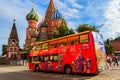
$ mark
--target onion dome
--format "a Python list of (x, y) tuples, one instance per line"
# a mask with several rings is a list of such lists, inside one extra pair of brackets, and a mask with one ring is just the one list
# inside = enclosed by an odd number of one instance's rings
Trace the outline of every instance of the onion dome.
[(30, 13), (27, 14), (26, 19), (29, 20), (33, 20), (38, 21), (39, 17), (35, 12), (33, 6), (32, 9), (30, 12)]
[(62, 15), (57, 9), (52, 15), (52, 19), (62, 19)]
[(46, 27), (47, 29), (47, 25), (45, 21), (41, 24), (41, 27)]

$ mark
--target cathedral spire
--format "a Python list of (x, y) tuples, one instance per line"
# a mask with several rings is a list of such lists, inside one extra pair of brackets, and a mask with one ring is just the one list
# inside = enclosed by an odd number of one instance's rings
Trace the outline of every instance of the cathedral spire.
[(16, 30), (16, 20), (14, 18), (13, 23), (12, 30)]
[(55, 7), (53, 1), (54, 0), (50, 0), (49, 7), (48, 5), (48, 10), (55, 9)]
[(13, 23), (13, 24), (11, 32), (9, 38), (11, 39), (15, 38), (13, 39), (18, 39), (18, 35), (16, 27), (16, 20), (14, 18)]
[(7, 51), (6, 56), (8, 58), (19, 58), (20, 56), (19, 50), (20, 50), (19, 44), (19, 40), (17, 31), (16, 26), (16, 20), (14, 18), (13, 23), (13, 24), (10, 34), (8, 41)]
[(45, 19), (46, 22), (50, 20), (52, 20), (52, 16), (51, 18), (52, 15), (55, 11), (56, 10), (54, 4), (53, 0), (50, 0), (50, 2), (48, 8), (46, 12)]

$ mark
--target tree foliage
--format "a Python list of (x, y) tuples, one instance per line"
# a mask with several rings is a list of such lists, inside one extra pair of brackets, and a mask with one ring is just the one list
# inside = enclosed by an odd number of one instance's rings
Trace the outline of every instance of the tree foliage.
[(81, 32), (85, 31), (90, 30), (94, 31), (99, 32), (99, 30), (97, 30), (95, 26), (92, 26), (88, 24), (83, 24), (79, 26), (76, 30), (77, 32)]
[(68, 33), (69, 31), (69, 36), (71, 34), (75, 34), (74, 30), (72, 28), (70, 29), (69, 29)]
[(116, 52), (115, 51), (114, 47), (111, 45), (109, 39), (107, 39), (105, 43), (105, 45), (106, 53), (109, 54)]
[(119, 36), (114, 39), (115, 40), (120, 40), (120, 36)]
[(7, 45), (2, 45), (2, 56), (6, 54), (7, 49)]
[(73, 29), (69, 29), (67, 25), (63, 24), (61, 26), (56, 29), (58, 30), (53, 33), (53, 38), (57, 38), (65, 36), (72, 34), (74, 34), (74, 30)]

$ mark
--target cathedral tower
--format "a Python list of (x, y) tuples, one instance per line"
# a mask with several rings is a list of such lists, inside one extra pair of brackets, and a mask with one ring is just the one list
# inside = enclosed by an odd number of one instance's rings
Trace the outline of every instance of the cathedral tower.
[(41, 27), (39, 31), (38, 38), (38, 40), (42, 41), (47, 40), (48, 40), (48, 36), (47, 25), (45, 21), (41, 24)]
[(19, 45), (19, 40), (17, 31), (16, 27), (15, 18), (14, 21), (11, 31), (8, 41), (7, 53), (6, 57), (9, 58), (16, 57), (16, 58), (20, 55), (19, 52), (19, 48), (20, 50)]
[[(63, 19), (62, 14), (58, 11), (59, 10), (55, 8), (53, 0), (50, 0), (50, 2), (46, 12), (45, 18), (46, 19), (42, 22), (44, 23), (44, 21), (46, 22), (47, 26), (47, 31), (48, 35), (47, 36), (48, 38), (46, 39), (51, 39), (53, 35), (54, 32), (56, 31), (57, 27), (61, 26), (62, 23), (65, 22), (67, 22)], [(39, 28), (39, 30), (42, 30), (40, 28), (42, 28), (44, 27), (41, 27), (42, 25), (41, 21), (40, 23), (41, 25), (38, 26)], [(66, 24), (67, 23), (65, 23), (65, 24)], [(40, 36), (40, 35), (39, 34), (39, 36)], [(40, 39), (41, 39), (41, 38), (40, 37)]]
[(53, 1), (54, 0), (50, 0), (50, 1), (47, 11), (46, 10), (45, 21), (47, 22), (51, 20), (52, 20), (52, 15), (55, 11), (55, 7)]
[(27, 14), (26, 18), (28, 22), (28, 26), (26, 32), (26, 38), (24, 48), (24, 50), (31, 50), (31, 49), (35, 42), (37, 37), (37, 31), (36, 22), (38, 21), (39, 17), (35, 12), (33, 6), (32, 9), (30, 12), (30, 13)]

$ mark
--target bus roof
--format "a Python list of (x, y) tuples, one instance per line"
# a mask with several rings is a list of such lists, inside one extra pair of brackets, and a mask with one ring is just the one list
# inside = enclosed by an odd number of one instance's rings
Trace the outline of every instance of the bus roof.
[(50, 42), (62, 39), (70, 37), (75, 36), (82, 34), (88, 33), (92, 31), (85, 31), (83, 32), (82, 32), (75, 34), (70, 35), (58, 38), (50, 40), (48, 40), (41, 42), (36, 42), (36, 44), (40, 44)]

